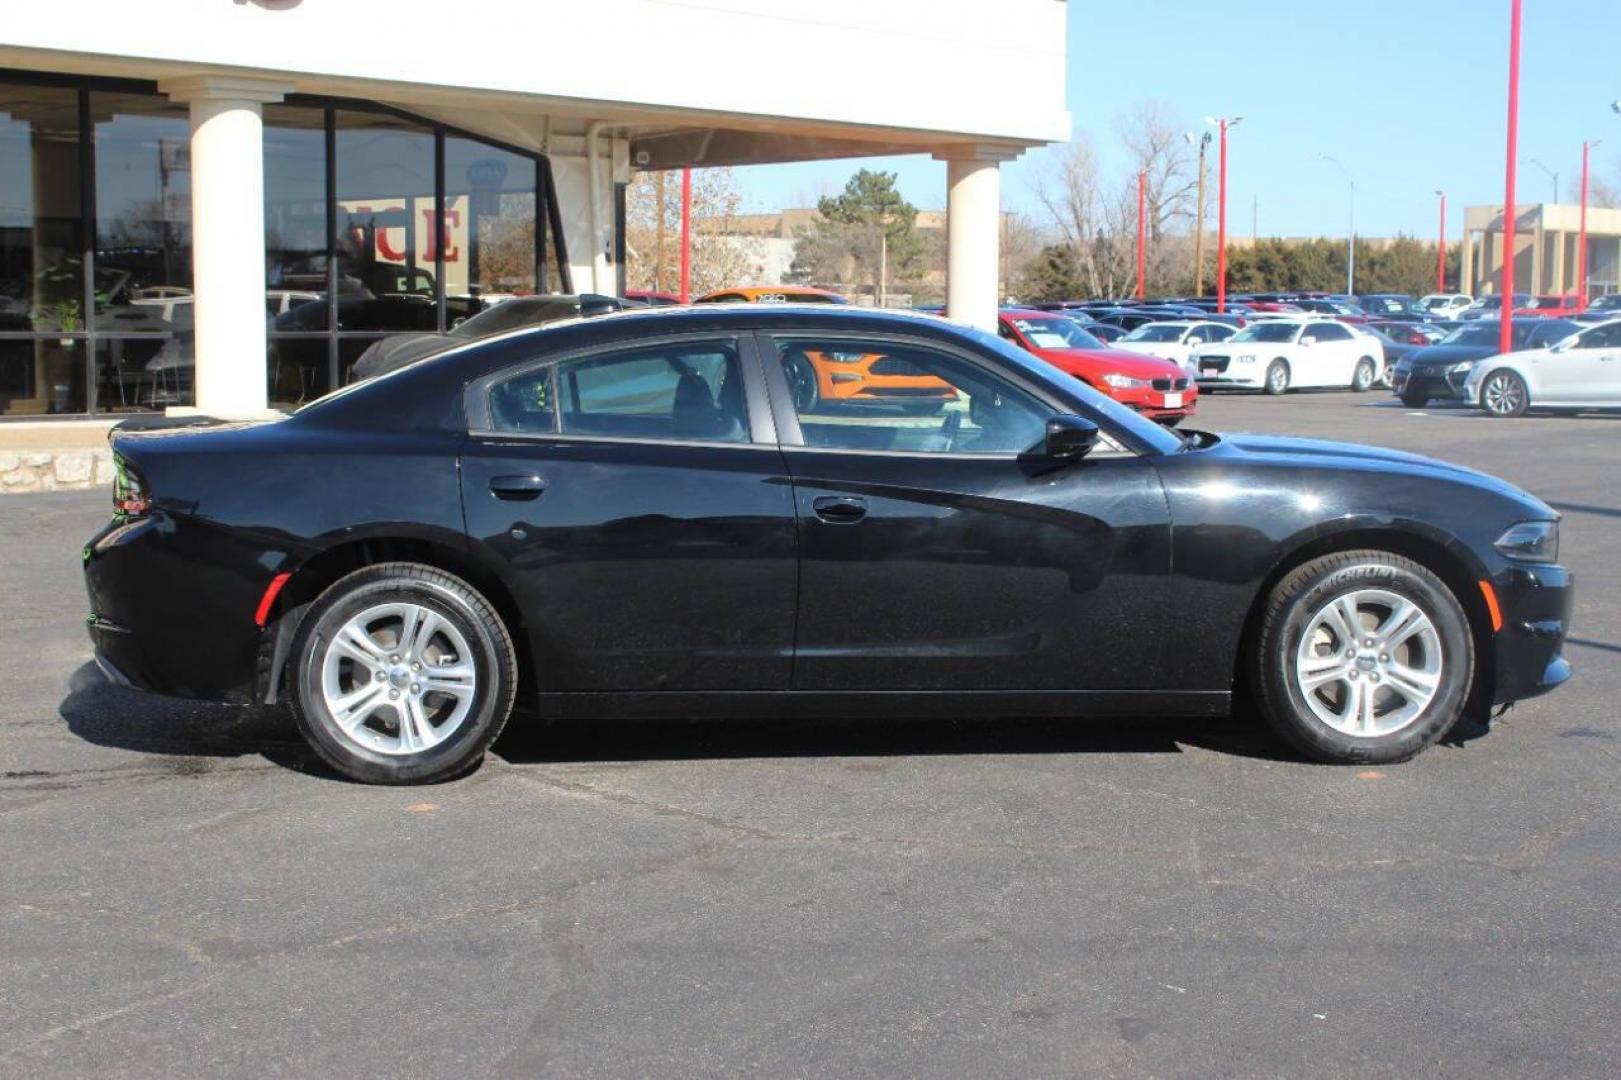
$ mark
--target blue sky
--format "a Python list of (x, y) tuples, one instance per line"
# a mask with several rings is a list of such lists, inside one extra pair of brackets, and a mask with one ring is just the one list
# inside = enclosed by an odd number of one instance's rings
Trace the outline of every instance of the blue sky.
[[(1365, 0), (1351, 4), (1266, 0), (1068, 0), (1069, 109), (1076, 128), (1090, 132), (1110, 175), (1126, 170), (1115, 121), (1141, 100), (1156, 99), (1193, 128), (1207, 115), (1244, 115), (1229, 142), (1229, 228), (1248, 233), (1255, 199), (1261, 235), (1344, 235), (1347, 215), (1346, 181), (1322, 156), (1331, 153), (1349, 167), (1357, 183), (1357, 232), (1369, 236), (1435, 234), (1437, 187), (1448, 192), (1448, 229), (1455, 240), (1461, 227), (1460, 206), (1502, 202), (1509, 0)], [(1621, 181), (1621, 119), (1609, 107), (1621, 94), (1621, 0), (1525, 0), (1521, 72), (1519, 202), (1548, 200), (1553, 183), (1533, 158), (1559, 173), (1560, 194), (1568, 199), (1578, 179), (1582, 139), (1605, 139), (1592, 155), (1594, 174)], [(748, 210), (812, 204), (863, 165), (896, 171), (905, 197), (922, 209), (944, 206), (944, 165), (920, 156), (738, 169)], [(1031, 191), (1037, 175), (1050, 165), (1049, 152), (1037, 151), (1003, 167), (1003, 200), (1009, 208), (1041, 213)]]

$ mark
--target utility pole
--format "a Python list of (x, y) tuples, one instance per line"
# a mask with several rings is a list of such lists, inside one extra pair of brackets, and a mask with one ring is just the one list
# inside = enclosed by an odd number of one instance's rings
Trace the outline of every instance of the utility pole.
[(1227, 215), (1227, 161), (1228, 129), (1243, 120), (1242, 116), (1228, 118), (1206, 117), (1207, 124), (1219, 128), (1218, 237), (1217, 266), (1217, 313), (1226, 313), (1226, 253)]
[(1147, 176), (1146, 171), (1140, 171), (1138, 177), (1138, 216), (1137, 239), (1137, 296), (1139, 300), (1146, 299), (1146, 186)]
[(665, 253), (666, 173), (663, 169), (657, 173), (656, 189), (657, 197), (655, 258), (653, 287), (655, 291), (663, 291), (663, 275)]
[[(1202, 297), (1203, 280), (1202, 273), (1204, 212), (1205, 200), (1206, 170), (1205, 160), (1207, 147), (1212, 138), (1210, 131), (1205, 131), (1198, 139), (1198, 162), (1194, 273), (1195, 297)], [(1190, 143), (1194, 141), (1193, 133), (1186, 133), (1185, 137)]]
[(1506, 354), (1512, 350), (1512, 328), (1514, 309), (1514, 261), (1516, 234), (1516, 177), (1522, 9), (1522, 0), (1511, 0), (1506, 137), (1504, 210), (1503, 215), (1504, 251), (1500, 269), (1499, 288), (1501, 294), (1502, 314), (1499, 320), (1499, 351)]

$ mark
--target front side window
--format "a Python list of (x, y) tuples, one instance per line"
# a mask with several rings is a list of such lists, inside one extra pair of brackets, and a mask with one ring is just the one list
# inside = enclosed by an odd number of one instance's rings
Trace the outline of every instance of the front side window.
[(1609, 349), (1621, 347), (1621, 323), (1609, 323), (1597, 327), (1580, 334), (1575, 347), (1582, 349)]
[(1334, 324), (1320, 324), (1309, 329), (1310, 333), (1315, 336), (1318, 341), (1329, 342), (1349, 340), (1351, 334), (1343, 328)]
[(1001, 376), (967, 360), (923, 346), (808, 339), (778, 340), (775, 351), (788, 385), (805, 444), (814, 448), (912, 453), (964, 453), (1020, 455), (1039, 446), (1044, 438), (1046, 421), (1055, 411)]
[(496, 384), (490, 390), (490, 411), (495, 430), (545, 433), (556, 430), (566, 435), (672, 441), (747, 442), (749, 431), (739, 355), (735, 342), (726, 340), (678, 343), (596, 355), (526, 372)]

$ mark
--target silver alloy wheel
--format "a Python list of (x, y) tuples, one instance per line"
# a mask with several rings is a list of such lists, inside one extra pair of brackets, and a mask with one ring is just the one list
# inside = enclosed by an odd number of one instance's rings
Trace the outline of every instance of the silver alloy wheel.
[(1485, 410), (1495, 415), (1512, 416), (1523, 410), (1525, 389), (1520, 379), (1512, 373), (1504, 371), (1495, 373), (1487, 379), (1482, 392), (1482, 404)]
[(1322, 606), (1307, 623), (1294, 659), (1294, 678), (1301, 695), (1318, 719), (1341, 733), (1361, 737), (1389, 736), (1415, 722), (1439, 693), (1445, 668), (1440, 635), (1429, 613), (1411, 599), (1384, 589), (1364, 589), (1340, 595)]
[(1374, 384), (1374, 368), (1371, 362), (1362, 359), (1358, 364), (1353, 377), (1353, 390), (1360, 392), (1368, 390)]
[(459, 629), (437, 612), (417, 604), (400, 602), (372, 606), (352, 616), (328, 641), (322, 661), (322, 693), (325, 706), (343, 735), (363, 748), (390, 755), (414, 754), (436, 746), (452, 735), (470, 715), (477, 691), (477, 673), (469, 644)]
[(1267, 378), (1268, 388), (1275, 394), (1280, 394), (1287, 390), (1288, 382), (1288, 368), (1281, 362), (1275, 361), (1268, 371)]

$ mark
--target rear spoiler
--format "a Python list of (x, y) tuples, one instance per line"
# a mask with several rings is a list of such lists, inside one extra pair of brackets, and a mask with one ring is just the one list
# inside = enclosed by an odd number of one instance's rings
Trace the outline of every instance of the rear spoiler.
[(232, 422), (216, 417), (203, 415), (169, 416), (156, 414), (125, 418), (108, 430), (108, 442), (112, 444), (116, 436), (123, 434), (140, 434), (150, 432), (219, 426)]

